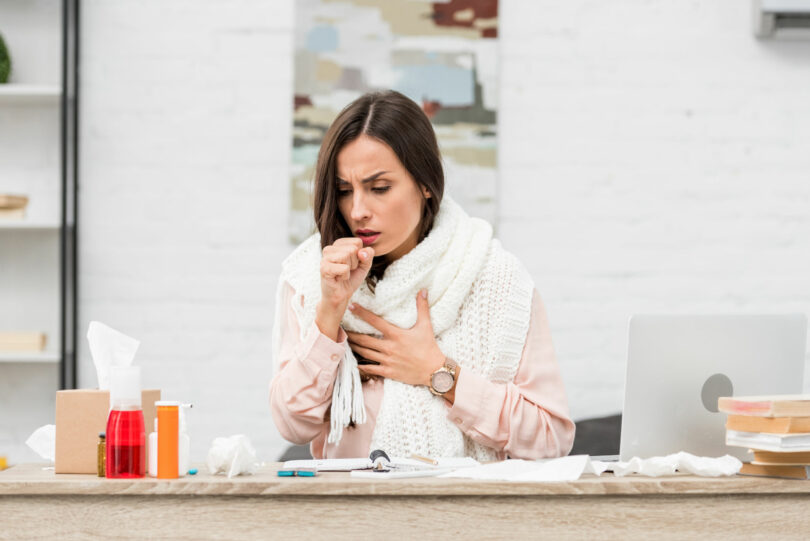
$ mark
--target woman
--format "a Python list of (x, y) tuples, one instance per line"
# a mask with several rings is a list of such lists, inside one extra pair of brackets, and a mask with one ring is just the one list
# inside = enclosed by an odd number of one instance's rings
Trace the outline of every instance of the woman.
[(483, 220), (471, 218), (444, 193), (444, 177), (436, 137), (426, 116), (414, 102), (395, 91), (363, 95), (344, 109), (326, 133), (316, 164), (314, 210), (318, 233), (309, 238), (285, 260), (280, 278), (274, 334), (275, 373), (270, 390), (271, 412), (282, 437), (299, 444), (310, 442), (314, 458), (361, 457), (378, 448), (393, 456), (471, 456), (480, 460), (551, 457), (568, 454), (573, 441), (574, 429), (554, 354), (544, 307), (525, 268), (492, 237), (492, 227)]

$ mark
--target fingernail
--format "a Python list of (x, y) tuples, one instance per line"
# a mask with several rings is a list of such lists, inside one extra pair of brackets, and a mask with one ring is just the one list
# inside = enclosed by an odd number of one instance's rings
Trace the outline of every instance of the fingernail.
[(424, 288), (421, 292), (422, 297), (426, 299), (427, 297), (427, 290), (425, 289)]
[(350, 303), (348, 307), (348, 308), (350, 311), (354, 311), (356, 307), (354, 303)]
[(365, 259), (367, 256), (366, 252), (361, 250), (359, 253), (359, 257), (362, 259)]

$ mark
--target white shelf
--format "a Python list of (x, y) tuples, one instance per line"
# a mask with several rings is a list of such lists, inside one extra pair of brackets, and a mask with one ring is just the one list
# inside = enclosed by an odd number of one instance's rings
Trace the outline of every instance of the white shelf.
[(0, 220), (0, 230), (4, 229), (19, 230), (49, 230), (58, 231), (60, 228), (60, 224), (52, 222), (31, 222), (23, 220)]
[(13, 351), (0, 351), (0, 363), (58, 363), (60, 360), (60, 356), (57, 352), (49, 351), (30, 352), (24, 351), (19, 352)]
[(14, 105), (31, 104), (48, 104), (57, 105), (62, 94), (61, 87), (56, 85), (26, 84), (0, 84), (0, 104), (10, 104)]

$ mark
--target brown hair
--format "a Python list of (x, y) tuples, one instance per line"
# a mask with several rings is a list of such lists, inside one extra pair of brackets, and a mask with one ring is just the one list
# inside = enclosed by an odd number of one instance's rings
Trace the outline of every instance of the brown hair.
[[(337, 178), (337, 157), (342, 148), (362, 135), (367, 135), (388, 145), (420, 188), (425, 189), (431, 194), (431, 198), (424, 198), (418, 240), (422, 241), (430, 231), (439, 209), (444, 189), (444, 175), (439, 149), (433, 128), (424, 112), (415, 102), (398, 92), (390, 91), (367, 93), (346, 106), (333, 122), (324, 137), (318, 156), (315, 173), (314, 194), (314, 219), (321, 236), (321, 248), (332, 244), (339, 238), (354, 236), (338, 209)], [(372, 288), (390, 262), (383, 256), (374, 259), (367, 281)]]

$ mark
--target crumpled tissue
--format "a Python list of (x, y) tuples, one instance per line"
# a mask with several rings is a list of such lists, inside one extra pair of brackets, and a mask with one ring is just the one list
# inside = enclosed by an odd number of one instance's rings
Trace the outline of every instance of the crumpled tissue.
[(50, 462), (54, 462), (55, 458), (55, 425), (49, 424), (38, 428), (28, 438), (25, 443), (30, 448), (40, 456)]
[(215, 438), (208, 453), (206, 463), (211, 474), (226, 473), (228, 478), (243, 474), (253, 474), (259, 466), (256, 457), (256, 453), (247, 436), (240, 434), (227, 437), (221, 437)]
[(560, 482), (577, 480), (584, 474), (589, 473), (599, 476), (606, 471), (613, 471), (615, 476), (621, 477), (631, 474), (655, 477), (666, 475), (674, 475), (677, 470), (700, 476), (709, 476), (714, 477), (735, 475), (743, 464), (736, 458), (729, 455), (717, 458), (700, 457), (684, 452), (669, 455), (644, 459), (636, 457), (626, 462), (608, 462), (593, 460), (587, 455), (574, 455), (553, 459), (531, 460), (512, 459), (453, 471), (440, 476), (446, 477), (523, 482)]
[(91, 354), (97, 374), (99, 389), (104, 390), (110, 389), (111, 367), (116, 366), (130, 366), (141, 342), (97, 321), (91, 321), (88, 328), (87, 337)]
[(612, 469), (613, 473), (619, 477), (635, 473), (647, 476), (656, 477), (667, 475), (673, 475), (676, 471), (685, 472), (700, 476), (714, 477), (735, 475), (742, 468), (742, 462), (735, 457), (728, 455), (716, 458), (696, 456), (682, 451), (673, 454), (645, 459), (634, 457), (630, 460), (625, 462), (607, 463), (608, 469)]

